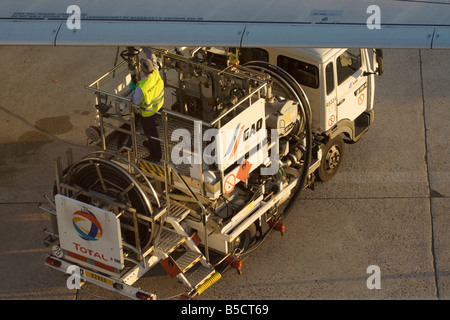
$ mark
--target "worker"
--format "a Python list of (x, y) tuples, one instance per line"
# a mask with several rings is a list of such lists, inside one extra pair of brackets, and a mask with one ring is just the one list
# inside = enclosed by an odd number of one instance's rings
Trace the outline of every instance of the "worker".
[(140, 106), (140, 111), (142, 122), (144, 132), (148, 139), (148, 148), (151, 155), (146, 159), (153, 162), (158, 162), (161, 158), (161, 148), (159, 140), (154, 140), (153, 138), (158, 138), (158, 133), (156, 127), (154, 112), (160, 110), (164, 103), (164, 84), (157, 69), (154, 64), (150, 59), (141, 58), (139, 64), (140, 64), (141, 80), (135, 85), (131, 82), (130, 87), (132, 93), (131, 97), (134, 104)]

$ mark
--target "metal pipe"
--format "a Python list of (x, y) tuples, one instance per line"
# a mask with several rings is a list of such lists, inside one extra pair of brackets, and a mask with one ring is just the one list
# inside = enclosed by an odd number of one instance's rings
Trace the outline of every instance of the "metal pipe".
[(142, 263), (136, 261), (130, 258), (125, 257), (125, 259), (135, 263), (138, 264), (143, 265), (144, 269), (145, 268), (147, 267), (147, 263), (142, 252), (133, 246), (129, 244), (124, 241), (122, 241), (122, 245), (128, 249), (129, 249), (137, 254), (142, 259)]
[(90, 84), (87, 86), (90, 87), (99, 82), (106, 77), (111, 73), (120, 67), (125, 63), (125, 61), (121, 61), (120, 63), (116, 65), (108, 71), (103, 75), (94, 81)]
[(61, 160), (59, 156), (55, 161), (55, 183), (58, 195), (59, 194), (61, 194), (61, 185), (62, 175)]
[(133, 153), (135, 164), (138, 162), (137, 138), (135, 132), (136, 134), (136, 124), (135, 122), (136, 118), (134, 112), (130, 112), (130, 125), (131, 133), (132, 145)]
[(170, 168), (166, 165), (170, 163), (165, 159), (170, 159), (169, 147), (168, 136), (167, 115), (166, 111), (162, 115), (163, 128), (164, 138), (164, 150), (165, 152), (163, 161), (164, 165), (164, 177), (165, 185), (166, 205), (167, 209), (170, 214), (170, 205), (169, 188), (170, 183), (171, 185), (170, 176)]
[(264, 88), (267, 84), (265, 83), (259, 87), (249, 95), (244, 98), (236, 104), (231, 108), (221, 115), (210, 124), (213, 125), (219, 121), (224, 117), (234, 110), (244, 102), (247, 100), (252, 96), (257, 93)]
[(196, 122), (200, 123), (204, 126), (212, 127), (213, 124), (199, 120), (196, 118), (186, 115), (184, 115), (174, 111), (166, 109), (164, 109), (164, 112), (171, 115), (187, 120), (191, 121), (195, 123)]
[(97, 93), (101, 93), (106, 95), (109, 96), (116, 98), (120, 100), (122, 100), (126, 102), (132, 102), (132, 100), (128, 98), (125, 98), (119, 95), (114, 94), (106, 91), (94, 88), (93, 88), (86, 86), (85, 88), (89, 90), (93, 91)]

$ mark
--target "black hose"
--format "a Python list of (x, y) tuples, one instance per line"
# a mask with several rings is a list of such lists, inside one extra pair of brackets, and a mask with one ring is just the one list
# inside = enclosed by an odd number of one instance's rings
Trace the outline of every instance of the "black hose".
[(268, 74), (273, 78), (285, 86), (299, 103), (301, 114), (305, 119), (306, 147), (305, 158), (301, 175), (295, 197), (297, 197), (299, 193), (304, 188), (310, 166), (312, 151), (312, 125), (311, 110), (309, 102), (304, 92), (296, 80), (287, 72), (281, 68), (267, 62), (255, 61), (246, 63), (244, 66), (253, 69), (257, 69)]
[[(100, 193), (105, 194), (102, 185), (99, 181), (95, 162), (81, 161), (72, 166), (65, 172), (64, 181), (67, 184), (77, 186), (87, 190), (91, 190)], [(108, 187), (107, 196), (115, 198), (132, 183), (137, 183), (134, 181), (130, 181), (130, 178), (123, 174), (113, 165), (103, 162), (99, 162), (99, 167)], [(117, 199), (117, 201), (134, 208), (139, 213), (146, 216), (151, 216), (151, 212), (147, 205), (143, 195), (134, 187), (128, 191), (124, 199)], [(138, 225), (138, 232), (140, 241), (139, 245), (143, 251), (150, 247), (155, 236), (156, 232), (155, 227), (155, 223), (151, 223), (138, 219), (141, 221)], [(122, 234), (126, 242), (136, 247), (134, 232), (122, 228)], [(132, 225), (133, 223), (131, 219), (123, 215), (119, 218), (122, 224)], [(76, 199), (89, 204), (91, 200), (88, 196), (78, 195)], [(70, 190), (68, 196), (73, 196)]]
[[(301, 119), (304, 119), (305, 127), (306, 149), (302, 173), (295, 191), (290, 200), (284, 209), (283, 214), (279, 216), (278, 221), (284, 220), (287, 216), (294, 199), (297, 198), (300, 193), (304, 188), (308, 174), (311, 161), (312, 149), (312, 125), (311, 110), (309, 102), (304, 92), (296, 80), (286, 71), (276, 66), (265, 62), (256, 61), (245, 64), (244, 66), (248, 68), (264, 72), (270, 75), (275, 80), (282, 84), (294, 97), (294, 99), (298, 101), (300, 107), (299, 110)], [(248, 256), (253, 251), (257, 249), (266, 239), (270, 232), (274, 229), (276, 224), (274, 224), (254, 243), (245, 250), (241, 255), (243, 258)]]

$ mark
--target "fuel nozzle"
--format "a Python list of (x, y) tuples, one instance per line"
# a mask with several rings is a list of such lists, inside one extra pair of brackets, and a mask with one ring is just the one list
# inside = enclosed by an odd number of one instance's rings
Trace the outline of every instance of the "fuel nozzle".
[(137, 59), (138, 53), (139, 55), (139, 50), (133, 47), (127, 47), (127, 49), (123, 50), (120, 54), (121, 58), (126, 61), (128, 65), (128, 69), (129, 69), (131, 73), (132, 81), (135, 84), (137, 84), (137, 75), (139, 71), (138, 68)]

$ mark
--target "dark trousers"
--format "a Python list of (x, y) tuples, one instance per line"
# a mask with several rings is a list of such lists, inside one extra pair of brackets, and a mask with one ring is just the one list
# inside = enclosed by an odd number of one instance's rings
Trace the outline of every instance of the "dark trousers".
[(159, 137), (155, 121), (155, 115), (148, 117), (142, 117), (142, 123), (143, 129), (145, 134), (149, 140), (149, 148), (150, 156), (153, 160), (158, 161), (161, 159), (161, 146), (159, 141), (151, 138), (152, 137), (158, 138)]

